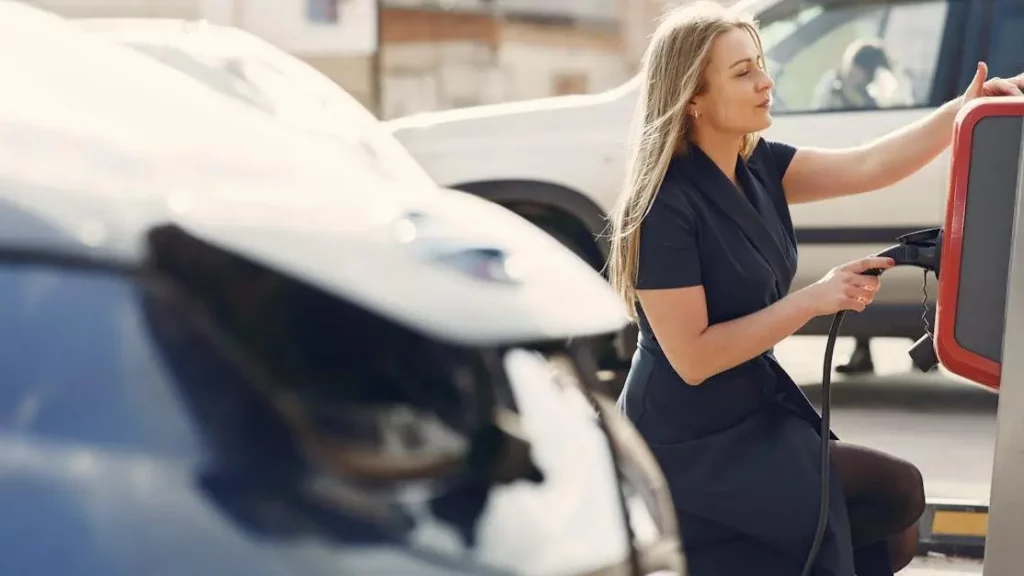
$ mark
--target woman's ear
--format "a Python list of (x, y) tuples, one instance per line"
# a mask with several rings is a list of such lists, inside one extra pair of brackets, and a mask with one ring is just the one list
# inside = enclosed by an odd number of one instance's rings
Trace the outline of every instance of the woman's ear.
[(689, 117), (693, 119), (699, 119), (701, 115), (700, 103), (695, 99), (686, 105), (686, 112)]

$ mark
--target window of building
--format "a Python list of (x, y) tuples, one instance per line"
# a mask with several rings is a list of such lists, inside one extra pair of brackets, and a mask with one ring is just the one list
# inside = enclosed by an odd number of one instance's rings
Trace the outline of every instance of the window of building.
[(307, 8), (307, 17), (310, 22), (333, 24), (338, 23), (340, 19), (339, 10), (339, 2), (342, 0), (306, 0)]

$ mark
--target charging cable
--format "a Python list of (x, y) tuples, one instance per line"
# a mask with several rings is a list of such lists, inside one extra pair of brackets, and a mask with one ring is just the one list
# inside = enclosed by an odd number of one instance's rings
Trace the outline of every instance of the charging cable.
[(813, 542), (802, 571), (802, 576), (810, 576), (813, 565), (817, 558), (827, 525), (829, 506), (829, 496), (830, 446), (830, 391), (834, 349), (840, 327), (845, 317), (845, 311), (839, 311), (834, 315), (829, 333), (824, 355), (822, 380), (821, 417), (821, 469), (820, 504), (817, 528)]
[[(847, 311), (841, 310), (834, 315), (828, 336), (823, 361), (821, 411), (821, 462), (820, 507), (816, 532), (801, 572), (801, 576), (810, 576), (824, 538), (828, 520), (830, 485), (830, 392), (834, 350), (839, 331)], [(879, 252), (874, 256), (892, 258), (897, 266), (910, 265), (933, 271), (938, 276), (941, 256), (942, 228), (934, 228), (916, 232), (899, 237), (897, 244)], [(924, 370), (926, 365), (935, 363), (931, 335), (926, 331), (926, 335), (911, 348), (910, 354), (915, 363)], [(880, 276), (882, 272), (880, 268), (863, 271), (864, 275)], [(921, 353), (926, 347), (931, 355)]]

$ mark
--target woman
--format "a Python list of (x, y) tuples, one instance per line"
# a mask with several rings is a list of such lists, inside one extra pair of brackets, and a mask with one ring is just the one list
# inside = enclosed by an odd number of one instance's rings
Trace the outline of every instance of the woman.
[[(640, 325), (639, 345), (619, 403), (654, 451), (670, 483), (692, 576), (798, 575), (812, 543), (819, 509), (819, 418), (816, 410), (774, 358), (772, 348), (814, 317), (844, 310), (863, 311), (879, 289), (879, 278), (860, 274), (868, 269), (891, 267), (887, 259), (865, 258), (841, 265), (814, 284), (789, 294), (798, 256), (788, 204), (827, 199), (884, 188), (910, 175), (937, 156), (951, 141), (953, 119), (964, 102), (980, 96), (1020, 94), (1024, 78), (986, 80), (987, 69), (982, 63), (966, 93), (920, 121), (866, 145), (842, 150), (801, 149), (761, 139), (757, 133), (769, 127), (772, 81), (766, 70), (755, 24), (714, 4), (700, 3), (670, 12), (653, 36), (643, 63), (644, 84), (638, 113), (639, 141), (633, 155), (628, 189), (615, 212), (609, 268), (613, 283)], [(857, 576), (891, 575), (911, 562), (917, 538), (915, 524), (925, 507), (921, 475), (913, 465), (878, 452), (833, 440), (829, 525), (814, 575)]]

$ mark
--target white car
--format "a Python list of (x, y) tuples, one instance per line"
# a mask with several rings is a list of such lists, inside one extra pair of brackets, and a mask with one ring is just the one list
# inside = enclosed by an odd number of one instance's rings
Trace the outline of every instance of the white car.
[(213, 89), (291, 126), (338, 140), (353, 150), (353, 158), (360, 158), (383, 177), (396, 183), (423, 188), (436, 188), (437, 184), (385, 128), (375, 116), (339, 85), (308, 64), (253, 34), (234, 27), (215, 25), (202, 21), (156, 18), (84, 18), (71, 21), (87, 33), (101, 36), (144, 53)]
[(16, 2), (0, 2), (0, 74), (7, 84), (0, 92), (0, 327), (4, 344), (0, 358), (0, 492), (3, 565), (6, 573), (125, 576), (165, 569), (192, 574), (542, 574), (626, 573), (635, 559), (646, 573), (686, 574), (665, 482), (645, 445), (607, 397), (588, 404), (581, 382), (591, 379), (568, 340), (621, 328), (622, 308), (603, 279), (552, 238), (503, 208), (466, 194), (394, 184), (333, 138), (311, 137), (118, 44), (84, 33), (57, 17)]
[[(350, 146), (355, 156), (362, 158), (382, 176), (396, 183), (420, 190), (436, 188), (438, 184), (378, 119), (341, 87), (308, 64), (244, 30), (201, 22), (171, 19), (112, 18), (87, 18), (74, 21), (83, 30), (133, 48), (256, 110), (296, 128), (339, 139)], [(600, 358), (609, 358), (615, 336), (590, 339), (591, 349)], [(523, 210), (514, 211), (551, 232), (552, 228)], [(564, 245), (576, 251), (576, 243), (563, 241)]]
[[(1021, 34), (1024, 24), (1019, 2), (972, 2), (957, 0), (743, 0), (736, 5), (760, 20), (769, 67), (776, 81), (774, 124), (765, 136), (801, 146), (836, 147), (858, 145), (919, 119), (966, 88), (980, 59), (987, 59), (992, 75), (1011, 75), (1024, 68)], [(624, 182), (625, 148), (638, 92), (636, 79), (605, 93), (551, 98), (420, 114), (389, 121), (392, 132), (439, 184), (465, 190), (509, 207), (536, 223), (581, 254), (596, 270), (604, 267), (606, 218)], [(792, 207), (801, 250), (795, 289), (821, 278), (831, 267), (884, 248), (904, 233), (942, 224), (949, 156), (948, 151), (914, 176), (882, 192)], [(925, 333), (921, 316), (933, 317), (922, 309), (924, 276), (918, 269), (897, 269), (886, 274), (883, 291), (867, 312), (846, 317), (843, 335), (916, 338)], [(891, 73), (880, 75), (869, 89), (878, 107), (827, 109), (820, 104), (822, 92), (835, 84), (833, 74), (853, 40), (878, 38), (891, 60)], [(828, 318), (810, 323), (801, 334), (828, 334)], [(620, 350), (620, 360), (628, 360), (634, 342)], [(860, 357), (859, 369), (871, 368)]]

